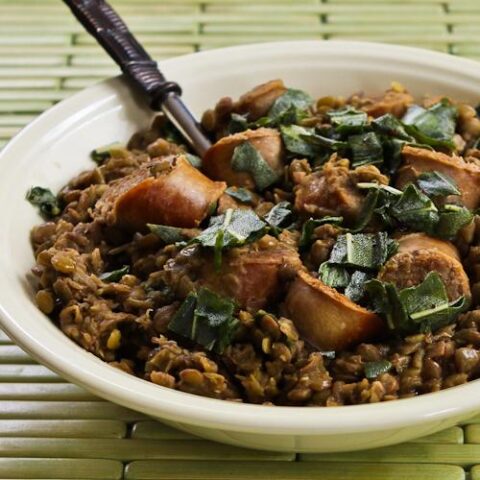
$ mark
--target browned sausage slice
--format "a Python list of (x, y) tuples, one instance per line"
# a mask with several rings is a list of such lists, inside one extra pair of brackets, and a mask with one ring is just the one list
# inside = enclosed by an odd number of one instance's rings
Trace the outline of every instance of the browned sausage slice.
[(202, 164), (203, 171), (212, 179), (225, 181), (229, 185), (251, 188), (255, 188), (255, 183), (250, 173), (232, 170), (231, 162), (234, 150), (237, 146), (247, 141), (251, 143), (258, 151), (275, 173), (281, 175), (283, 171), (283, 146), (280, 134), (277, 130), (268, 128), (260, 128), (256, 130), (248, 130), (222, 138), (207, 151), (203, 159)]
[(235, 103), (233, 108), (235, 112), (242, 114), (248, 114), (248, 121), (254, 121), (261, 117), (266, 116), (276, 99), (283, 95), (287, 90), (282, 80), (276, 79), (259, 85), (241, 96), (237, 102)]
[(267, 234), (259, 241), (245, 247), (231, 249), (224, 254), (220, 271), (215, 271), (211, 262), (205, 263), (200, 276), (200, 284), (207, 286), (218, 293), (235, 299), (241, 308), (256, 311), (265, 307), (270, 303), (278, 298), (281, 292), (281, 271), (285, 269), (298, 270), (302, 266), (297, 250)]
[(418, 285), (424, 280), (428, 273), (434, 271), (438, 272), (444, 282), (450, 302), (456, 300), (462, 296), (471, 297), (469, 280), (459, 259), (459, 254), (455, 246), (451, 243), (430, 237), (424, 234), (409, 234), (399, 239), (399, 250), (381, 269), (378, 278), (383, 281), (393, 283), (400, 289)]
[(384, 322), (378, 315), (356, 304), (340, 293), (304, 271), (299, 271), (296, 278), (290, 286), (285, 302), (286, 314), (295, 324), (301, 335), (315, 347), (324, 350), (341, 350), (349, 348), (356, 344), (372, 339), (384, 329)]
[(409, 146), (404, 146), (402, 152), (402, 156), (404, 164), (398, 171), (396, 186), (402, 189), (407, 183), (414, 182), (421, 173), (435, 171), (448, 175), (456, 182), (459, 189), (462, 193), (461, 199), (464, 205), (470, 209), (477, 209), (480, 205), (480, 167), (472, 163), (465, 162), (462, 157), (456, 156), (449, 156), (443, 153)]
[[(186, 228), (197, 227), (208, 215), (212, 207), (222, 194), (226, 187), (225, 183), (212, 181), (189, 163), (182, 155), (171, 160), (169, 164), (164, 160), (146, 165), (135, 172), (121, 179), (110, 186), (99, 201), (94, 215), (98, 218), (103, 218), (108, 224), (120, 226), (134, 230), (143, 230), (147, 223), (153, 223)], [(166, 167), (157, 174), (153, 173), (160, 164)]]

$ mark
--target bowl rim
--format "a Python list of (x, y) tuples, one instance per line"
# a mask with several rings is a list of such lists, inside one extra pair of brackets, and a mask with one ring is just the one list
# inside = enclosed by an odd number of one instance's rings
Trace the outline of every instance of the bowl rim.
[[(129, 408), (160, 418), (203, 427), (227, 429), (242, 432), (260, 432), (273, 435), (290, 434), (331, 434), (373, 431), (402, 427), (411, 424), (427, 424), (458, 415), (471, 416), (480, 406), (480, 400), (475, 400), (480, 390), (480, 381), (474, 381), (450, 389), (411, 398), (379, 403), (336, 407), (275, 407), (232, 402), (202, 397), (162, 387), (119, 371), (79, 348), (70, 346), (71, 357), (66, 357), (52, 348), (52, 344), (36, 338), (23, 328), (21, 321), (16, 320), (16, 312), (5, 306), (6, 301), (0, 301), (0, 325), (12, 339), (36, 359), (69, 380), (102, 397)], [(243, 59), (264, 55), (280, 55), (288, 49), (308, 55), (321, 53), (335, 56), (354, 55), (360, 58), (379, 59), (422, 65), (452, 73), (480, 80), (480, 64), (472, 60), (417, 48), (366, 42), (308, 40), (262, 43), (217, 49), (177, 57), (160, 62), (162, 68), (189, 63), (189, 68), (216, 60), (223, 55)], [(0, 153), (0, 162), (20, 149), (25, 137), (47, 118), (65, 115), (70, 104), (104, 98), (107, 93), (113, 94), (123, 79), (116, 77), (101, 82), (75, 94), (44, 112), (15, 136)]]

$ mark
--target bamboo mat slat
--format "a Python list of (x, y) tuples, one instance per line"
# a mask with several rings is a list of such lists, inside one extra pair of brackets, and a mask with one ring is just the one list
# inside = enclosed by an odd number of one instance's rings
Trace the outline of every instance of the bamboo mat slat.
[[(208, 442), (155, 421), (141, 414), (97, 398), (80, 388), (67, 383), (56, 374), (35, 362), (0, 331), (0, 479), (27, 479), (230, 480), (308, 480), (463, 480), (467, 474), (471, 480), (480, 480), (480, 415), (459, 426), (398, 446), (348, 454), (303, 455), (257, 452)], [(110, 0), (157, 60), (213, 48), (248, 43), (292, 39), (355, 39), (405, 44), (480, 59), (480, 0), (134, 0)], [(47, 108), (75, 92), (117, 72), (116, 67), (70, 15), (68, 9), (59, 0), (0, 0), (0, 150), (14, 134)]]

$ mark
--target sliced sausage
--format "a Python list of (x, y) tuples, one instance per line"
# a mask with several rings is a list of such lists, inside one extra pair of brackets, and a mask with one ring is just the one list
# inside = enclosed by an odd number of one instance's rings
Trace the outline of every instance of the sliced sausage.
[[(348, 160), (332, 158), (319, 171), (303, 177), (295, 188), (295, 210), (308, 216), (321, 217), (328, 215), (343, 216), (347, 222), (352, 222), (362, 210), (365, 195), (356, 186), (357, 181), (365, 175), (358, 175), (366, 170), (364, 166), (350, 171)], [(376, 167), (369, 165), (369, 178), (383, 184), (388, 183), (388, 179), (380, 173)]]
[(387, 90), (382, 97), (374, 97), (364, 104), (362, 108), (367, 114), (373, 117), (379, 117), (385, 114), (389, 113), (399, 118), (401, 118), (405, 113), (408, 107), (414, 102), (414, 98), (406, 91)]
[(449, 300), (453, 301), (462, 296), (471, 297), (469, 280), (459, 259), (459, 254), (455, 246), (451, 243), (430, 237), (424, 234), (417, 233), (406, 235), (398, 239), (399, 243), (398, 252), (387, 261), (380, 271), (378, 278), (383, 281), (395, 284), (397, 288), (402, 289), (420, 284), (430, 272), (435, 271), (440, 275), (446, 288)]
[(107, 224), (120, 226), (133, 230), (143, 230), (147, 223), (153, 223), (188, 228), (197, 227), (208, 215), (215, 203), (222, 194), (226, 187), (225, 183), (212, 181), (189, 163), (182, 155), (171, 159), (148, 164), (129, 175), (112, 184), (98, 202), (94, 214), (95, 218), (103, 219)]
[(205, 172), (211, 179), (225, 181), (229, 185), (251, 188), (255, 188), (255, 183), (251, 174), (247, 172), (233, 170), (231, 163), (235, 148), (244, 142), (248, 141), (255, 147), (274, 172), (280, 176), (282, 174), (284, 165), (283, 160), (284, 155), (283, 146), (280, 134), (277, 130), (268, 128), (262, 128), (255, 130), (249, 130), (224, 137), (214, 144), (206, 153), (202, 162), (202, 167)]
[(356, 304), (340, 293), (304, 271), (298, 271), (297, 275), (290, 287), (284, 305), (286, 312), (286, 316), (292, 320), (302, 336), (315, 347), (324, 350), (342, 350), (347, 349), (358, 343), (370, 340), (383, 331), (384, 327), (384, 322), (378, 315)]
[(279, 298), (283, 275), (301, 268), (301, 263), (297, 250), (291, 246), (279, 241), (273, 237), (267, 235), (258, 241), (245, 247), (228, 250), (223, 254), (221, 269), (216, 272), (211, 262), (204, 262), (204, 266), (199, 276), (199, 283), (210, 288), (220, 294), (235, 299), (241, 308), (247, 309), (255, 312)]
[(283, 95), (287, 90), (282, 80), (276, 79), (277, 80), (272, 80), (257, 86), (240, 97), (233, 107), (234, 111), (241, 114), (247, 114), (248, 121), (254, 121), (261, 117), (266, 116), (276, 99)]
[(480, 167), (472, 163), (465, 162), (462, 157), (456, 156), (450, 156), (443, 153), (409, 146), (404, 146), (402, 152), (403, 165), (398, 171), (396, 186), (401, 189), (407, 184), (415, 181), (420, 174), (425, 172), (436, 171), (447, 175), (455, 181), (462, 194), (461, 199), (464, 205), (470, 209), (477, 209), (480, 205)]

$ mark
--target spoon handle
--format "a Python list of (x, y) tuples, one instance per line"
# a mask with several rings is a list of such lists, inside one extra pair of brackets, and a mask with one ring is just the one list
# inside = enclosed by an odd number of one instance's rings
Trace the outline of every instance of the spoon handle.
[(121, 18), (105, 0), (64, 0), (75, 16), (85, 28), (98, 42), (118, 65), (129, 80), (148, 98), (152, 110), (162, 110), (165, 114), (180, 131), (198, 154), (202, 156), (211, 144), (202, 131), (200, 126), (181, 99), (181, 88), (176, 82), (168, 81), (160, 71), (156, 63), (135, 38)]

